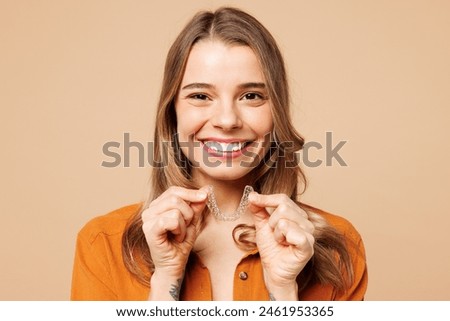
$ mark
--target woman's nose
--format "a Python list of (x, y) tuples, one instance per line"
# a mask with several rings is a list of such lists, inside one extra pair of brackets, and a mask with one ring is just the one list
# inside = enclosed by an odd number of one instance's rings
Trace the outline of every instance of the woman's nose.
[(215, 110), (211, 121), (214, 127), (218, 127), (224, 130), (230, 130), (242, 127), (242, 121), (240, 117), (239, 112), (233, 102), (222, 102), (215, 106)]

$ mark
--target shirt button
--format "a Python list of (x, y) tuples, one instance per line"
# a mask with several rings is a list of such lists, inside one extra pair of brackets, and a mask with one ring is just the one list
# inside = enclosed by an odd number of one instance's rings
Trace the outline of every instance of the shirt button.
[(239, 278), (242, 280), (246, 280), (248, 278), (248, 274), (245, 272), (240, 272), (239, 274)]

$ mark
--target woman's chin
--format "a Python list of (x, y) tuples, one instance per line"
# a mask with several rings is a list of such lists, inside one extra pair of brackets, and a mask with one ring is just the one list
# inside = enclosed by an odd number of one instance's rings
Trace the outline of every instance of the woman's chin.
[(237, 164), (236, 165), (227, 167), (223, 166), (218, 167), (214, 168), (198, 168), (195, 170), (194, 177), (211, 183), (214, 181), (232, 181), (241, 180), (247, 176), (251, 172), (251, 168), (245, 168)]

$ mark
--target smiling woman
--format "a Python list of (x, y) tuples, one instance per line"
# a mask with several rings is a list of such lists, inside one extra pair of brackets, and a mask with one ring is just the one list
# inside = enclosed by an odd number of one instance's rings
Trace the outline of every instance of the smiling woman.
[(155, 128), (154, 160), (167, 165), (152, 168), (151, 191), (145, 203), (126, 207), (91, 221), (79, 233), (73, 274), (72, 299), (81, 300), (363, 300), (367, 285), (367, 273), (363, 242), (358, 233), (347, 220), (302, 203), (298, 197), (305, 188), (305, 179), (294, 153), (303, 148), (304, 141), (292, 125), (289, 107), (289, 94), (283, 58), (272, 36), (256, 19), (244, 12), (233, 8), (221, 8), (214, 12), (199, 12), (183, 29), (168, 53)]

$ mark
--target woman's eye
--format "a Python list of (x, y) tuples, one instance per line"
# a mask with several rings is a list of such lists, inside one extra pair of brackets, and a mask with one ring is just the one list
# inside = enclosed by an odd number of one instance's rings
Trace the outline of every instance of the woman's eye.
[(246, 93), (243, 97), (243, 99), (248, 100), (263, 99), (263, 96), (257, 93)]
[(190, 98), (200, 100), (208, 100), (208, 96), (204, 94), (194, 94), (190, 96)]

